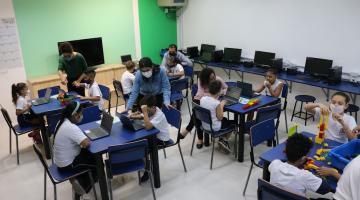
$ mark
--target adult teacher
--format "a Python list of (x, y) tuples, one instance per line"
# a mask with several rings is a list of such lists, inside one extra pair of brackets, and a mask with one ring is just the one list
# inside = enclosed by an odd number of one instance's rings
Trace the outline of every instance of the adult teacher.
[(155, 66), (150, 58), (146, 57), (140, 59), (139, 64), (139, 69), (135, 75), (135, 79), (131, 94), (127, 104), (127, 109), (132, 111), (135, 104), (139, 105), (139, 102), (144, 96), (151, 95), (156, 97), (156, 106), (160, 108), (164, 105), (169, 108), (170, 104), (170, 84), (167, 76), (166, 71), (163, 67)]
[(85, 73), (87, 69), (87, 64), (84, 57), (79, 52), (75, 52), (73, 49), (72, 45), (68, 42), (64, 42), (60, 44), (59, 48), (61, 55), (59, 58), (58, 73), (62, 84), (67, 86), (68, 91), (72, 91), (77, 92), (80, 96), (85, 96), (85, 89), (82, 87), (76, 87), (77, 83), (80, 83), (83, 79), (85, 77)]
[(193, 64), (191, 60), (179, 51), (178, 52), (177, 45), (175, 44), (170, 44), (168, 50), (164, 55), (161, 65), (162, 66), (168, 67), (168, 62), (170, 59), (170, 57), (174, 57), (178, 59), (181, 63), (182, 66), (193, 66)]

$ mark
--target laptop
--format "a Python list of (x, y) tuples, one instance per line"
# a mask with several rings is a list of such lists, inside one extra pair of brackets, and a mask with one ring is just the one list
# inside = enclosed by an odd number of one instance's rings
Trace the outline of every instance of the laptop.
[(242, 89), (238, 87), (229, 87), (227, 90), (227, 91), (224, 97), (223, 96), (223, 100), (226, 100), (226, 104), (224, 105), (228, 106), (238, 103), (239, 99), (241, 95)]
[(242, 89), (241, 92), (241, 96), (243, 96), (247, 98), (253, 98), (257, 96), (259, 96), (259, 94), (258, 93), (254, 93), (253, 88), (251, 83), (242, 82), (238, 81), (236, 85)]
[(46, 91), (45, 96), (41, 98), (39, 98), (33, 101), (32, 104), (33, 105), (35, 106), (45, 104), (50, 102), (51, 90), (52, 92), (51, 88), (47, 88)]
[(133, 131), (137, 131), (143, 129), (144, 129), (144, 125), (142, 121), (140, 120), (134, 120), (130, 119), (127, 115), (127, 113), (117, 113), (117, 114), (120, 119), (120, 120), (125, 128), (127, 128)]
[(114, 118), (109, 114), (106, 112), (102, 112), (102, 118), (100, 127), (88, 130), (89, 131), (85, 131), (85, 133), (90, 140), (96, 140), (110, 135), (113, 123)]

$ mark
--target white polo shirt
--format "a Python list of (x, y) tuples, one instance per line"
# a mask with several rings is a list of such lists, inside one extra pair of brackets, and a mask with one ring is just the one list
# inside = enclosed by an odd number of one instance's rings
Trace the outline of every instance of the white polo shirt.
[(340, 179), (337, 184), (336, 192), (334, 196), (334, 199), (339, 200), (359, 200), (360, 198), (360, 156), (358, 156), (352, 160), (345, 168), (343, 173)]
[(98, 101), (92, 101), (93, 104), (98, 106), (99, 108), (99, 110), (103, 110), (103, 108), (104, 100), (103, 100), (101, 91), (99, 87), (99, 86), (95, 80), (92, 85), (86, 84), (85, 85), (85, 86), (88, 90), (90, 98), (91, 97), (100, 97), (100, 100)]
[[(184, 69), (182, 65), (180, 64), (175, 65), (177, 66), (171, 67), (167, 67), (168, 70), (170, 74), (178, 73), (180, 72), (184, 72)], [(180, 79), (184, 78), (186, 76), (181, 76)]]
[(122, 74), (121, 81), (122, 86), (123, 90), (123, 93), (126, 94), (130, 94), (132, 89), (135, 78), (135, 75), (129, 72), (130, 71), (126, 71)]
[(153, 126), (160, 131), (159, 132), (157, 135), (157, 138), (163, 141), (168, 141), (170, 138), (169, 131), (170, 133), (170, 125), (169, 125), (163, 112), (157, 107), (156, 106), (156, 111), (154, 115), (150, 117), (150, 121)]
[[(18, 98), (16, 102), (16, 109), (20, 110), (24, 110), (29, 103), (27, 101), (23, 96), (18, 96)], [(29, 112), (29, 111), (25, 113), (24, 114), (30, 113)]]
[[(219, 131), (221, 128), (221, 120), (218, 119), (216, 115), (216, 109), (220, 103), (220, 101), (210, 96), (203, 96), (200, 100), (200, 106), (209, 110), (211, 114), (212, 123), (212, 127), (214, 131)], [(202, 124), (203, 128), (210, 131), (210, 125), (206, 123), (202, 122)]]
[(299, 193), (305, 195), (308, 190), (313, 192), (317, 191), (322, 183), (322, 179), (316, 176), (310, 172), (306, 170), (298, 168), (285, 162), (281, 161), (277, 159), (273, 161), (269, 164), (270, 178), (270, 183), (280, 187), (286, 188)]
[(66, 118), (56, 134), (53, 148), (54, 154), (54, 160), (55, 164), (59, 167), (65, 167), (71, 164), (77, 155), (79, 155), (81, 150), (80, 144), (83, 140), (87, 138), (85, 135), (78, 126), (74, 124), (67, 119)]

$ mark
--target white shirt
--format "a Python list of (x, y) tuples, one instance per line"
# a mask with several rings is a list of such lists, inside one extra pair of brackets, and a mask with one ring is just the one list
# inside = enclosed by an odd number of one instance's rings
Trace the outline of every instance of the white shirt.
[(287, 188), (295, 192), (305, 195), (308, 190), (313, 192), (317, 191), (322, 183), (322, 179), (316, 176), (310, 172), (306, 170), (298, 168), (285, 162), (281, 161), (277, 159), (273, 161), (269, 164), (270, 178), (270, 183), (280, 187)]
[[(182, 72), (184, 72), (183, 66), (181, 64), (177, 64), (177, 65), (173, 67), (169, 67), (167, 68), (170, 74)], [(180, 79), (184, 78), (186, 76), (181, 76)]]
[[(205, 96), (200, 99), (200, 106), (209, 110), (211, 114), (212, 123), (212, 127), (214, 131), (219, 131), (221, 128), (221, 120), (219, 120), (216, 116), (216, 109), (217, 107), (220, 103), (220, 101), (210, 96)], [(210, 131), (210, 125), (202, 122), (202, 124), (203, 128)]]
[[(343, 131), (342, 126), (339, 122), (334, 120), (331, 113), (329, 114), (328, 123), (328, 127), (326, 131), (325, 130), (326, 138), (342, 143), (346, 143), (348, 142), (348, 138), (345, 132)], [(345, 113), (344, 112), (343, 117), (344, 123), (347, 124), (351, 131), (352, 130), (357, 126), (355, 119), (351, 116)], [(315, 108), (315, 117), (318, 121), (320, 118), (321, 113), (320, 108)]]
[(339, 200), (359, 200), (360, 198), (360, 156), (358, 156), (352, 160), (345, 168), (341, 177), (337, 184), (336, 192), (334, 196), (334, 199)]
[[(275, 91), (278, 86), (282, 83), (280, 80), (276, 79), (274, 83), (271, 85), (270, 89), (273, 91)], [(270, 91), (269, 90), (266, 86), (266, 82), (268, 81), (264, 81), (265, 90), (265, 94), (267, 95), (271, 95)], [(280, 95), (278, 96), (281, 96), (281, 92)]]
[(128, 94), (131, 93), (132, 87), (135, 79), (135, 75), (129, 72), (130, 71), (125, 71), (122, 75), (121, 79), (122, 89), (123, 87), (123, 92), (124, 94)]
[[(29, 104), (26, 99), (22, 96), (18, 96), (18, 98), (16, 102), (16, 109), (20, 110), (24, 110)], [(23, 114), (29, 113), (30, 112), (27, 112)]]
[(160, 131), (159, 132), (157, 135), (157, 138), (163, 141), (168, 141), (170, 138), (170, 134), (169, 136), (170, 130), (170, 125), (169, 125), (163, 112), (157, 107), (156, 106), (156, 111), (154, 115), (150, 117), (150, 121), (153, 126)]
[(93, 104), (98, 106), (100, 110), (103, 110), (103, 104), (104, 104), (101, 91), (99, 87), (99, 86), (95, 80), (92, 85), (86, 84), (85, 83), (85, 87), (89, 90), (89, 96), (92, 97), (100, 97), (100, 100), (98, 101), (92, 101)]
[(54, 152), (54, 160), (55, 164), (59, 167), (65, 167), (71, 164), (77, 155), (79, 155), (81, 150), (80, 145), (80, 144), (83, 140), (87, 138), (78, 126), (74, 124), (67, 119), (65, 119), (63, 123), (60, 127), (56, 134), (53, 148)]

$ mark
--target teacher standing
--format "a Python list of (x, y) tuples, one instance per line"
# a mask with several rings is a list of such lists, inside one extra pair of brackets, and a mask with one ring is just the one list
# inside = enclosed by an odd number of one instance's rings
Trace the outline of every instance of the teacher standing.
[(82, 87), (76, 87), (77, 83), (80, 83), (83, 79), (85, 77), (85, 73), (87, 69), (87, 64), (84, 57), (79, 53), (74, 51), (72, 45), (68, 42), (63, 42), (59, 47), (59, 48), (61, 55), (59, 58), (58, 73), (62, 84), (67, 86), (68, 91), (72, 91), (77, 92), (80, 96), (85, 96), (85, 89)]

